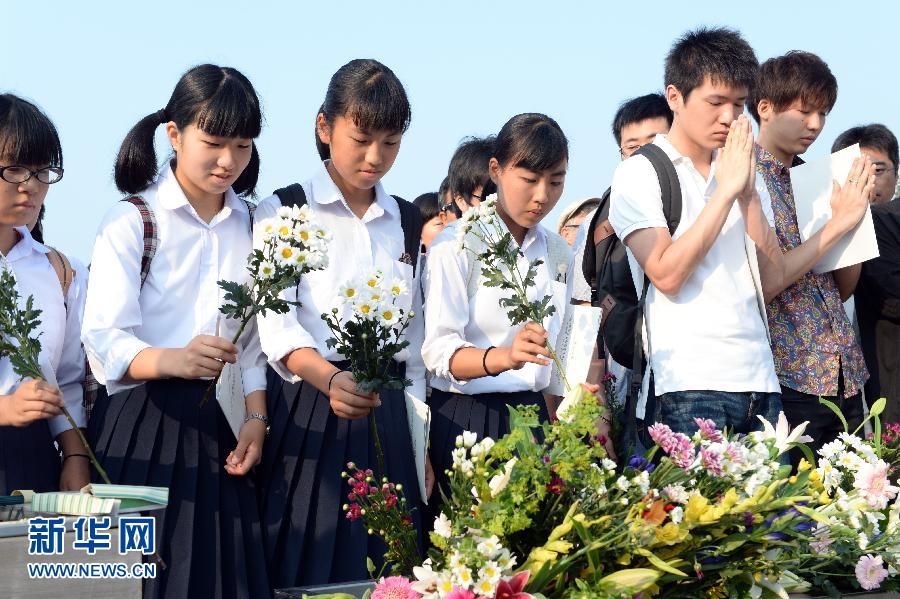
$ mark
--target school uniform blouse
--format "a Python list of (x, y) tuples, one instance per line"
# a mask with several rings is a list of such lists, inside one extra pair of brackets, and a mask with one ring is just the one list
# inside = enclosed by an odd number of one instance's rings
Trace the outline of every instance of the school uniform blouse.
[[(406, 362), (406, 376), (413, 384), (405, 390), (408, 395), (419, 401), (425, 401), (425, 370), (420, 351), (424, 326), (418, 268), (414, 276), (412, 266), (398, 259), (405, 253), (404, 236), (396, 200), (388, 194), (379, 182), (375, 187), (375, 199), (361, 219), (354, 214), (323, 164), (315, 175), (303, 185), (309, 207), (317, 221), (330, 230), (333, 237), (328, 249), (329, 262), (327, 268), (304, 275), (298, 287), (286, 289), (281, 298), (302, 304), (283, 314), (268, 313), (258, 318), (259, 334), (263, 350), (274, 370), (286, 381), (297, 382), (301, 379), (288, 370), (281, 360), (298, 348), (313, 348), (328, 361), (339, 361), (345, 359), (334, 349), (328, 348), (326, 342), (332, 335), (321, 315), (340, 305), (338, 292), (341, 285), (379, 269), (386, 279), (398, 278), (404, 281), (409, 292), (399, 306), (405, 310), (413, 309), (415, 315), (404, 335), (411, 345), (394, 356), (395, 362)], [(262, 228), (266, 220), (275, 218), (281, 204), (279, 198), (274, 195), (261, 201), (256, 212), (255, 245), (262, 248)]]
[[(481, 272), (469, 273), (476, 260), (469, 250), (459, 250), (456, 241), (456, 222), (450, 224), (437, 236), (428, 252), (425, 303), (427, 307), (425, 337), (422, 351), (425, 364), (432, 376), (431, 386), (436, 389), (470, 395), (499, 392), (542, 391), (549, 385), (552, 365), (544, 366), (528, 363), (518, 370), (508, 370), (495, 377), (487, 376), (464, 381), (456, 379), (450, 372), (450, 359), (457, 350), (464, 347), (483, 348), (509, 346), (524, 323), (513, 327), (499, 301), (512, 292), (482, 285), (480, 280), (473, 286), (469, 280), (470, 276), (481, 277)], [(528, 230), (521, 246), (518, 267), (521, 274), (527, 272), (528, 263), (540, 259), (544, 262), (538, 267), (534, 285), (527, 290), (528, 298), (533, 301), (550, 294), (556, 312), (542, 322), (553, 345), (560, 329), (567, 300), (566, 283), (557, 279), (562, 278), (560, 273), (551, 273), (547, 232), (539, 225)], [(465, 242), (470, 245), (478, 243), (470, 233)], [(474, 289), (474, 295), (470, 296), (469, 289)]]
[[(86, 426), (83, 406), (84, 356), (80, 340), (80, 334), (88, 272), (77, 260), (69, 259), (75, 274), (64, 300), (59, 278), (48, 259), (49, 248), (33, 239), (26, 227), (16, 227), (21, 238), (5, 258), (16, 280), (20, 308), (24, 308), (29, 295), (34, 298), (34, 307), (41, 310), (39, 330), (41, 347), (39, 363), (47, 378), (51, 379), (49, 369), (55, 376), (56, 384), (62, 393), (66, 407), (79, 427)], [(0, 395), (11, 395), (21, 383), (19, 375), (15, 373), (9, 359), (0, 359)], [(72, 427), (63, 414), (49, 420), (49, 428), (54, 437)]]
[[(216, 285), (219, 280), (248, 282), (247, 258), (252, 248), (251, 221), (248, 207), (230, 188), (225, 194), (224, 207), (208, 223), (201, 219), (189, 202), (170, 167), (166, 167), (156, 182), (140, 194), (153, 211), (157, 226), (158, 245), (143, 288), (140, 281), (141, 261), (144, 250), (142, 217), (137, 208), (129, 202), (117, 202), (108, 212), (100, 225), (94, 247), (82, 335), (83, 342), (94, 373), (110, 394), (138, 386), (142, 382), (124, 380), (128, 367), (138, 354), (147, 347), (182, 348), (196, 335), (218, 335), (231, 341), (240, 323), (220, 314), (224, 291)], [(236, 344), (244, 394), (266, 388), (265, 360), (260, 348), (255, 323), (251, 321)]]

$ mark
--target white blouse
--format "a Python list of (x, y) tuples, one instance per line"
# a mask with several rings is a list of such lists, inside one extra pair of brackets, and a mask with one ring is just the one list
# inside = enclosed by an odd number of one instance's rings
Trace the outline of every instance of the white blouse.
[[(312, 348), (329, 361), (339, 361), (344, 358), (325, 343), (332, 335), (321, 316), (339, 305), (338, 291), (342, 284), (380, 269), (385, 277), (403, 279), (409, 291), (401, 308), (413, 310), (416, 314), (405, 334), (411, 345), (393, 357), (398, 362), (406, 362), (406, 376), (414, 383), (405, 390), (414, 400), (425, 401), (425, 370), (420, 351), (424, 329), (418, 268), (414, 276), (412, 266), (399, 260), (406, 251), (398, 204), (378, 182), (375, 188), (375, 200), (361, 219), (354, 214), (323, 164), (317, 173), (303, 185), (309, 207), (316, 220), (331, 231), (333, 238), (328, 249), (329, 263), (326, 269), (305, 274), (298, 287), (284, 290), (282, 298), (302, 304), (283, 314), (268, 313), (258, 319), (260, 340), (270, 365), (287, 381), (296, 382), (301, 379), (287, 369), (281, 360), (298, 348)], [(281, 204), (279, 198), (274, 195), (261, 201), (256, 212), (255, 245), (262, 248), (262, 228), (267, 220), (275, 218)]]
[[(62, 393), (66, 407), (79, 427), (84, 427), (86, 423), (83, 406), (84, 356), (80, 340), (80, 333), (88, 273), (82, 264), (70, 258), (74, 275), (64, 301), (59, 276), (48, 260), (49, 249), (33, 239), (26, 227), (16, 227), (21, 238), (5, 258), (16, 280), (20, 308), (24, 308), (29, 295), (34, 298), (34, 307), (41, 310), (39, 331), (41, 347), (39, 362), (46, 375), (51, 368), (56, 380), (56, 384)], [(8, 358), (0, 359), (0, 395), (11, 395), (20, 384), (20, 377), (14, 371)], [(64, 415), (59, 415), (49, 421), (50, 433), (55, 437), (71, 427)]]
[[(170, 167), (166, 167), (156, 182), (140, 194), (154, 213), (157, 225), (158, 245), (143, 288), (140, 281), (141, 261), (143, 253), (143, 223), (139, 210), (129, 202), (117, 202), (106, 214), (99, 228), (93, 252), (82, 335), (82, 339), (95, 376), (106, 385), (110, 394), (135, 387), (141, 383), (122, 380), (136, 355), (147, 347), (182, 348), (198, 335), (218, 335), (231, 341), (240, 323), (220, 314), (224, 291), (216, 284), (220, 279), (248, 283), (247, 258), (252, 248), (251, 222), (248, 207), (230, 188), (225, 195), (224, 208), (208, 223), (200, 218), (189, 202)], [(251, 321), (237, 342), (244, 394), (266, 388), (265, 359), (260, 348), (255, 322)]]
[[(498, 392), (542, 391), (549, 385), (552, 367), (528, 363), (518, 370), (509, 370), (495, 377), (487, 376), (464, 381), (455, 379), (450, 372), (450, 359), (457, 350), (464, 347), (483, 348), (509, 346), (517, 333), (524, 325), (511, 326), (506, 309), (500, 305), (500, 300), (512, 292), (479, 284), (473, 285), (474, 295), (470, 296), (469, 276), (482, 277), (480, 272), (470, 274), (470, 266), (476, 262), (474, 256), (458, 249), (456, 242), (456, 222), (448, 225), (437, 237), (428, 252), (425, 301), (427, 307), (425, 339), (422, 349), (425, 365), (432, 375), (431, 386), (436, 389), (471, 395)], [(538, 267), (534, 285), (528, 289), (528, 298), (533, 301), (550, 294), (556, 311), (541, 324), (547, 329), (549, 341), (553, 344), (559, 332), (568, 300), (565, 283), (558, 273), (551, 273), (547, 232), (541, 225), (527, 231), (522, 243), (518, 266), (521, 273), (527, 272), (528, 263), (540, 258), (544, 262)], [(476, 243), (471, 233), (467, 238), (467, 243)]]

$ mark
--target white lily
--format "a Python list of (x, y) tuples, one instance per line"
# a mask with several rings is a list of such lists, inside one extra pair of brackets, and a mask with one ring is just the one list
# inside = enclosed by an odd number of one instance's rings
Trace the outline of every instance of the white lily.
[(509, 482), (513, 468), (517, 462), (517, 458), (513, 456), (505, 465), (503, 474), (494, 475), (489, 482), (489, 486), (491, 493), (491, 498), (495, 497), (506, 487)]
[(809, 422), (805, 421), (791, 431), (784, 412), (780, 412), (776, 428), (764, 418), (760, 415), (757, 416), (764, 426), (763, 439), (771, 439), (775, 441), (775, 446), (779, 455), (788, 450), (792, 444), (813, 442), (812, 438), (803, 434)]

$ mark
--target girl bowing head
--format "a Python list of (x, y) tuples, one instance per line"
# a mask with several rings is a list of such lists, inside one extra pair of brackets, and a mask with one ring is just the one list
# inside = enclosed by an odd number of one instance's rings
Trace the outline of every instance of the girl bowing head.
[[(238, 321), (223, 318), (219, 311), (224, 296), (216, 281), (248, 282), (246, 259), (252, 248), (251, 206), (239, 197), (253, 194), (260, 161), (253, 141), (260, 133), (262, 118), (258, 97), (248, 79), (236, 69), (206, 64), (192, 68), (181, 77), (165, 108), (142, 118), (125, 137), (115, 165), (115, 184), (129, 197), (111, 208), (100, 225), (94, 248), (82, 340), (98, 380), (107, 385), (109, 399), (97, 401), (89, 427), (97, 454), (113, 483), (169, 487), (169, 504), (157, 525), (160, 555), (168, 567), (144, 585), (146, 597), (267, 597), (270, 593), (264, 564), (255, 489), (247, 472), (259, 461), (266, 432), (265, 362), (252, 321), (234, 345), (229, 341), (237, 331)], [(206, 387), (226, 362), (240, 365), (247, 417), (236, 440), (216, 400), (201, 403)], [(159, 170), (154, 149), (154, 131), (162, 125), (175, 156)]]
[[(332, 231), (328, 268), (307, 274), (297, 287), (284, 291), (282, 297), (300, 304), (286, 314), (267, 313), (259, 322), (261, 343), (272, 368), (269, 379), (269, 402), (272, 430), (261, 469), (264, 529), (270, 572), (276, 587), (366, 579), (366, 556), (378, 561), (385, 547), (360, 524), (349, 521), (342, 512), (348, 489), (340, 474), (348, 462), (375, 469), (377, 457), (366, 416), (374, 409), (385, 456), (386, 477), (403, 485), (409, 507), (417, 507), (426, 476), (424, 441), (418, 455), (412, 439), (424, 438), (424, 431), (411, 432), (417, 405), (424, 409), (425, 373), (419, 349), (423, 332), (419, 272), (414, 271), (422, 226), (417, 207), (388, 193), (381, 182), (396, 160), (402, 137), (410, 122), (411, 110), (403, 85), (389, 68), (374, 60), (352, 60), (333, 74), (316, 121), (316, 141), (322, 162), (308, 180), (282, 189), (260, 203), (257, 213), (257, 243), (261, 243), (263, 225), (284, 205), (306, 204), (316, 220)], [(405, 391), (385, 390), (379, 395), (360, 391), (343, 357), (326, 343), (332, 335), (321, 315), (335, 307), (342, 284), (369, 276), (378, 269), (387, 280), (401, 280), (409, 292), (405, 308), (416, 312), (405, 335), (412, 345), (395, 355), (390, 368), (413, 382)]]
[(35, 240), (28, 229), (38, 218), (50, 185), (59, 181), (63, 174), (63, 155), (57, 131), (52, 122), (33, 104), (12, 94), (2, 94), (0, 98), (0, 252), (3, 256), (1, 267), (12, 272), (22, 308), (29, 294), (34, 298), (35, 308), (41, 310), (39, 331), (41, 346), (39, 362), (50, 380), (20, 380), (7, 357), (0, 360), (0, 494), (7, 494), (16, 489), (29, 489), (40, 492), (61, 490), (74, 491), (90, 482), (89, 458), (76, 432), (62, 413), (61, 406), (65, 405), (79, 427), (85, 424), (83, 404), (84, 356), (80, 341), (80, 330), (88, 273), (80, 263), (70, 262), (57, 251)]
[[(540, 225), (562, 196), (568, 160), (568, 141), (556, 122), (543, 114), (516, 115), (505, 124), (498, 135), (488, 167), (491, 179), (497, 186), (496, 210), (502, 228), (507, 229), (520, 251), (518, 269), (525, 274), (529, 263), (541, 259), (534, 284), (528, 291), (531, 301), (550, 295), (556, 311), (542, 322), (512, 328), (501, 300), (509, 292), (482, 284), (481, 265), (471, 250), (458, 251), (455, 234), (460, 221), (449, 224), (435, 239), (428, 254), (425, 299), (426, 309), (426, 331), (422, 354), (431, 376), (432, 393), (429, 402), (432, 411), (430, 457), (442, 492), (449, 494), (447, 471), (452, 465), (451, 454), (457, 436), (466, 430), (495, 439), (509, 432), (508, 406), (538, 406), (542, 421), (549, 417), (542, 391), (549, 385), (551, 372), (546, 340), (554, 344), (567, 302), (566, 286), (559, 267), (568, 263), (570, 251), (564, 239)], [(478, 241), (470, 232), (464, 241), (469, 247)]]

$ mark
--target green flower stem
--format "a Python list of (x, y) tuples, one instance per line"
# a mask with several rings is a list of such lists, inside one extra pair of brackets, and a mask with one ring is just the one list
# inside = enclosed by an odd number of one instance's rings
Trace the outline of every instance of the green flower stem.
[(387, 474), (385, 469), (383, 452), (377, 427), (374, 407), (368, 415), (368, 419), (370, 428), (370, 432), (375, 446), (379, 471), (378, 475), (379, 485)]
[(80, 427), (78, 427), (67, 408), (63, 405), (62, 409), (63, 413), (72, 427), (76, 432), (86, 451), (92, 464), (106, 484), (112, 484), (105, 470), (100, 464), (90, 446)]

